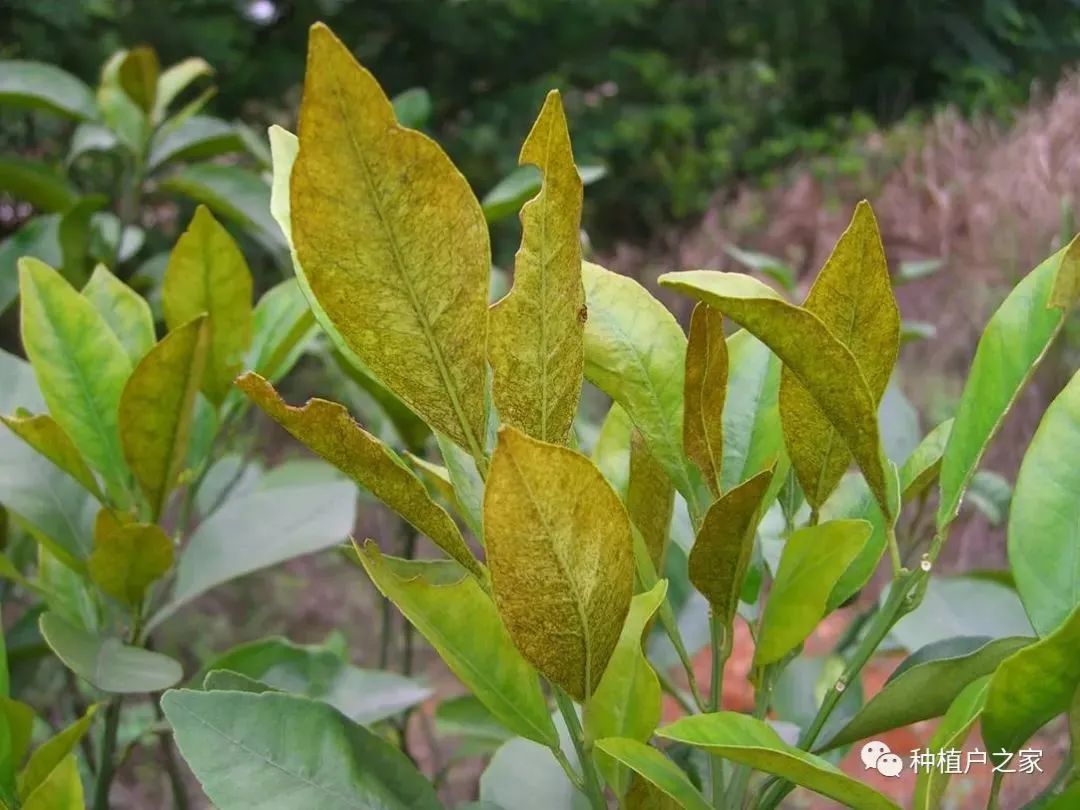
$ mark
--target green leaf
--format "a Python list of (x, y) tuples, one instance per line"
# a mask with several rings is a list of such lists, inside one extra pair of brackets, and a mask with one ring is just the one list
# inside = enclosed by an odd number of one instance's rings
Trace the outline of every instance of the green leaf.
[(112, 130), (102, 124), (90, 122), (84, 122), (77, 126), (71, 136), (65, 161), (68, 168), (79, 158), (90, 153), (107, 153), (116, 149), (119, 145), (118, 138)]
[[(940, 756), (942, 751), (960, 750), (972, 727), (981, 715), (988, 692), (989, 676), (984, 676), (966, 685), (949, 706), (928, 745), (927, 749)], [(917, 773), (915, 790), (912, 799), (912, 810), (934, 810), (939, 807), (949, 778), (948, 772), (941, 768), (921, 768)]]
[(51, 415), (89, 462), (104, 475), (112, 493), (124, 492), (126, 475), (117, 424), (117, 412), (122, 388), (131, 372), (131, 363), (121, 343), (91, 303), (81, 296), (54, 270), (34, 259), (26, 259), (19, 262), (22, 309), (22, 336), (24, 345)]
[(193, 160), (203, 160), (234, 152), (241, 152), (247, 147), (237, 128), (225, 121), (211, 116), (193, 115), (175, 127), (160, 129), (151, 140), (147, 162), (147, 171), (156, 171), (171, 162)]
[(46, 163), (22, 158), (12, 158), (0, 157), (0, 190), (8, 193), (16, 200), (27, 202), (39, 211), (54, 212), (61, 212), (72, 206), (78, 198), (78, 193), (68, 180)]
[(779, 660), (806, 639), (826, 613), (829, 596), (836, 583), (865, 545), (871, 534), (871, 524), (864, 520), (836, 520), (796, 530), (785, 543), (773, 586), (769, 593), (755, 650), (754, 665), (759, 667)]
[(206, 691), (237, 691), (250, 692), (258, 694), (269, 691), (278, 691), (266, 684), (244, 675), (227, 670), (211, 670), (205, 677), (201, 687)]
[(99, 263), (81, 293), (101, 315), (123, 345), (133, 365), (137, 364), (155, 344), (154, 319), (149, 305), (145, 299), (121, 281), (104, 266)]
[(1080, 557), (1077, 553), (1077, 528), (1080, 524), (1080, 470), (1073, 461), (1080, 452), (1080, 376), (1078, 372), (1048, 407), (1025, 454), (1017, 479), (1008, 522), (1008, 556), (1018, 591), (1033, 625), (1040, 636), (1046, 636), (1080, 605)]
[(442, 808), (432, 787), (400, 751), (323, 703), (279, 693), (214, 692), (171, 690), (162, 697), (161, 706), (175, 733), (176, 744), (212, 802), (222, 810), (282, 810), (295, 807), (422, 810)]
[(155, 520), (163, 513), (169, 496), (186, 461), (195, 398), (205, 375), (210, 349), (210, 321), (206, 315), (200, 315), (170, 332), (146, 354), (136, 367), (124, 388), (119, 405), (119, 429), (125, 457), (150, 506), (151, 517)]
[(39, 786), (27, 796), (22, 804), (22, 810), (84, 810), (85, 804), (82, 784), (77, 759), (73, 753), (63, 758)]
[(82, 286), (87, 280), (87, 266), (94, 237), (94, 219), (100, 210), (108, 201), (104, 195), (94, 195), (79, 198), (61, 217), (57, 233), (62, 255), (62, 275), (76, 286)]
[(791, 292), (795, 290), (798, 284), (797, 273), (790, 265), (777, 257), (762, 253), (742, 249), (729, 243), (722, 248), (725, 253), (750, 270), (759, 272), (778, 282), (786, 291)]
[(689, 810), (709, 810), (710, 805), (698, 791), (679, 767), (659, 751), (635, 739), (611, 737), (597, 741), (596, 745), (599, 750), (635, 772), (677, 803), (677, 806)]
[(180, 194), (208, 207), (219, 217), (230, 221), (246, 230), (267, 252), (276, 257), (286, 246), (279, 230), (270, 214), (270, 190), (265, 180), (258, 174), (241, 166), (212, 163), (187, 164), (160, 181), (159, 188)]
[(391, 449), (359, 426), (343, 406), (326, 400), (313, 399), (300, 408), (288, 406), (268, 382), (250, 371), (238, 379), (237, 384), (251, 400), (299, 440), (323, 458), (344, 472), (399, 514), (482, 581), (486, 579), (485, 571), (472, 554), (449, 514), (431, 498), (423, 484)]
[(848, 446), (884, 513), (891, 518), (895, 508), (889, 493), (888, 474), (882, 455), (876, 414), (877, 405), (854, 356), (813, 313), (784, 301), (774, 290), (746, 275), (706, 271), (687, 271), (660, 276), (661, 285), (684, 293), (717, 308), (766, 343), (808, 392)]
[[(781, 372), (781, 361), (768, 347), (746, 330), (741, 329), (727, 339), (729, 366), (727, 389), (723, 411), (723, 431), (724, 437), (721, 491), (725, 492), (769, 467), (785, 454), (779, 418), (778, 394)], [(777, 464), (778, 470), (785, 469), (786, 462)]]
[(179, 62), (160, 72), (157, 83), (153, 116), (153, 120), (158, 121), (162, 120), (169, 107), (184, 90), (192, 83), (202, 77), (213, 75), (214, 71), (211, 65), (201, 58), (193, 57)]
[(390, 103), (376, 81), (324, 25), (311, 28), (308, 65), (300, 114), (300, 149), (291, 173), (291, 230), (298, 260), (297, 273), (309, 298), (317, 301), (346, 344), (369, 371), (435, 429), (445, 433), (479, 460), (484, 458), (487, 295), (490, 255), (487, 227), (471, 189), (440, 148), (427, 137), (397, 125)]
[(98, 707), (92, 704), (83, 716), (43, 743), (34, 751), (23, 770), (18, 774), (18, 796), (24, 801), (53, 774), (88, 732)]
[(925, 492), (939, 475), (943, 453), (953, 426), (954, 420), (948, 419), (937, 426), (927, 434), (905, 462), (900, 471), (901, 480), (900, 486), (904, 503), (912, 500)]
[[(324, 701), (355, 722), (367, 725), (381, 721), (415, 705), (428, 698), (433, 693), (415, 680), (390, 672), (362, 669), (352, 666), (337, 652), (324, 645), (300, 645), (280, 637), (271, 637), (239, 645), (217, 657), (203, 667), (204, 676), (195, 678), (195, 683), (204, 682), (214, 670), (222, 670), (257, 681), (269, 688)], [(232, 688), (219, 685), (206, 689)]]
[(883, 732), (942, 715), (968, 684), (993, 672), (1004, 659), (1030, 643), (1031, 639), (1019, 637), (993, 639), (986, 637), (959, 636), (929, 644), (910, 656), (896, 668), (883, 687), (848, 723), (817, 750), (828, 750), (879, 735)]
[[(804, 309), (818, 317), (835, 338), (851, 353), (876, 407), (884, 394), (898, 353), (900, 320), (877, 223), (869, 204), (863, 201), (858, 204), (848, 227), (841, 236), (810, 290), (803, 305)], [(780, 410), (787, 449), (794, 469), (807, 501), (815, 509), (820, 508), (850, 465), (851, 455), (826, 410), (831, 406), (819, 401), (820, 393), (813, 393), (800, 381), (803, 374), (789, 363), (784, 367), (780, 388)]]
[(140, 46), (127, 51), (117, 69), (117, 77), (122, 90), (148, 115), (154, 109), (160, 70), (160, 64), (156, 52), (150, 46)]
[(588, 311), (585, 332), (585, 376), (622, 406), (643, 435), (654, 457), (670, 476), (677, 489), (689, 500), (696, 498), (683, 450), (683, 398), (686, 339), (679, 324), (667, 309), (634, 280), (586, 262), (582, 266)]
[(306, 348), (316, 330), (314, 317), (295, 279), (287, 279), (268, 290), (259, 300), (254, 310), (253, 323), (253, 338), (248, 354), (246, 366), (272, 383), (277, 382), (290, 371)]
[(342, 542), (353, 528), (355, 516), (355, 488), (345, 480), (320, 480), (272, 485), (265, 483), (258, 489), (228, 499), (223, 506), (203, 521), (188, 539), (179, 560), (170, 601), (152, 620), (152, 625), (161, 621), (182, 606), (213, 587), (243, 575), (296, 557), (330, 548)]
[(967, 503), (980, 512), (992, 527), (1002, 526), (1008, 518), (1012, 494), (1012, 486), (1004, 476), (989, 470), (979, 470), (971, 477), (966, 493)]
[(721, 627), (730, 628), (735, 616), (752, 554), (756, 527), (760, 517), (764, 498), (773, 477), (773, 470), (765, 470), (725, 493), (710, 506), (695, 539), (688, 561), (689, 579), (694, 586), (709, 602), (713, 615)]
[(845, 603), (862, 589), (873, 575), (887, 546), (887, 538), (885, 520), (880, 509), (862, 476), (854, 472), (845, 475), (821, 509), (820, 515), (822, 522), (843, 519), (859, 519), (868, 521), (872, 526), (871, 534), (863, 548), (837, 581), (828, 599), (827, 611), (831, 611)]
[(436, 433), (435, 438), (451, 481), (457, 502), (461, 508), (465, 523), (479, 541), (483, 543), (483, 531), (482, 518), (484, 490), (484, 482), (479, 473), (474, 459), (449, 439)]
[[(628, 495), (632, 436), (634, 428), (627, 412), (617, 402), (612, 404), (603, 422), (592, 453), (592, 461), (624, 501)], [(650, 459), (655, 463), (650, 453)]]
[[(502, 745), (494, 754), (480, 778), (479, 795), (483, 802), (505, 810), (589, 810), (590, 804), (583, 793), (575, 788), (553, 756), (551, 750), (527, 739), (514, 738)], [(565, 725), (559, 717), (559, 739), (563, 752), (570, 762), (577, 763)]]
[(731, 712), (720, 712), (684, 718), (657, 731), (659, 737), (703, 748), (723, 758), (782, 778), (831, 798), (847, 806), (868, 810), (895, 810), (897, 804), (862, 783), (851, 778), (823, 759), (786, 744), (774, 730), (764, 722), (752, 717)]
[(728, 348), (723, 329), (723, 318), (721, 314), (703, 304), (699, 304), (693, 309), (685, 361), (683, 442), (686, 454), (704, 475), (707, 483), (715, 495), (719, 495), (722, 477), (724, 430), (723, 416), (728, 378)]
[(522, 243), (515, 260), (513, 289), (490, 309), (487, 355), (493, 371), (492, 395), (502, 423), (511, 426), (541, 441), (567, 445), (581, 392), (584, 357), (583, 334), (586, 315), (581, 269), (580, 225), (583, 189), (573, 161), (569, 132), (558, 91), (551, 91), (521, 151), (519, 163), (537, 165), (545, 180), (540, 193), (522, 208)]
[(643, 535), (654, 567), (663, 571), (673, 511), (675, 491), (670, 479), (652, 456), (640, 431), (633, 428), (631, 438), (631, 450), (629, 462), (629, 477), (626, 485), (625, 502), (629, 518)]
[(93, 474), (87, 466), (81, 454), (64, 431), (51, 416), (44, 414), (33, 416), (20, 414), (13, 417), (0, 416), (0, 420), (15, 434), (36, 451), (78, 482), (99, 501), (104, 501), (104, 497)]
[(1076, 807), (1080, 800), (1080, 782), (1074, 782), (1065, 788), (1061, 793), (1057, 794), (1049, 799), (1046, 804), (1040, 806), (1038, 810), (1071, 810)]
[[(608, 666), (584, 710), (583, 723), (587, 739), (594, 740), (607, 737), (622, 737), (645, 743), (651, 736), (661, 718), (661, 686), (642, 649), (642, 640), (648, 626), (667, 593), (667, 580), (661, 580), (651, 590), (633, 597), (627, 616)], [(625, 795), (629, 786), (629, 774), (610, 759), (600, 756), (597, 761), (608, 783), (619, 797)]]
[(71, 74), (53, 65), (39, 62), (19, 60), (2, 60), (0, 64), (0, 104), (47, 110), (77, 120), (89, 120), (97, 117), (97, 110), (92, 89)]
[(498, 721), (486, 706), (473, 695), (463, 695), (440, 702), (435, 710), (434, 718), (436, 731), (441, 736), (459, 738), (451, 757), (456, 760), (471, 756), (492, 754), (494, 750), (514, 736), (502, 723)]
[(451, 561), (407, 561), (381, 555), (375, 543), (369, 542), (357, 550), (359, 560), (378, 590), (390, 600), (433, 646), (451, 670), (500, 722), (516, 733), (546, 746), (557, 745), (555, 731), (535, 672), (515, 648), (490, 598), (473, 578)]
[(28, 705), (8, 697), (0, 697), (0, 792), (15, 797), (15, 772), (29, 750), (35, 718), (34, 712)]
[(103, 638), (76, 627), (52, 612), (46, 612), (38, 619), (41, 632), (48, 645), (67, 667), (98, 689), (112, 693), (143, 693), (164, 690), (177, 682), (184, 676), (180, 664), (167, 656), (144, 649), (125, 645), (118, 638)]
[(518, 212), (526, 201), (535, 196), (541, 188), (541, 173), (534, 165), (523, 165), (514, 169), (501, 180), (482, 199), (482, 209), (487, 221), (493, 223), (506, 218)]
[(596, 688), (614, 650), (629, 606), (634, 584), (634, 557), (630, 524), (622, 503), (597, 468), (586, 458), (569, 449), (536, 441), (511, 427), (501, 428), (487, 483), (484, 504), (485, 537), (495, 603), (517, 648), (543, 675), (583, 704)]
[(1040, 264), (1015, 287), (991, 318), (980, 338), (943, 456), (940, 474), (940, 500), (936, 518), (938, 533), (943, 535), (958, 512), (963, 494), (987, 447), (1010, 408), (1062, 326), (1077, 296), (1058, 302), (1056, 291), (1074, 289), (1080, 282), (1080, 238), (1074, 241)]
[(163, 305), (166, 322), (171, 331), (202, 314), (208, 314), (209, 345), (202, 390), (214, 404), (220, 405), (240, 370), (252, 337), (252, 277), (242, 253), (225, 228), (219, 224), (205, 207), (200, 206), (186, 231), (181, 236), (172, 252), (163, 282)]
[(108, 509), (102, 509), (96, 518), (94, 536), (94, 550), (88, 561), (88, 569), (92, 580), (102, 591), (135, 609), (141, 605), (148, 587), (169, 570), (173, 561), (173, 542), (157, 524), (120, 522)]
[(50, 266), (62, 266), (63, 256), (59, 240), (60, 215), (42, 215), (31, 219), (23, 224), (18, 230), (0, 242), (0, 313), (5, 312), (18, 295), (18, 279), (17, 264), (19, 260), (28, 257), (36, 258)]
[(990, 751), (1006, 750), (1015, 752), (1042, 726), (1068, 709), (1080, 683), (1080, 657), (1075, 654), (1080, 645), (1080, 606), (1057, 629), (1037, 642), (1017, 651), (1003, 661), (992, 676), (981, 725), (984, 739)]
[(424, 87), (412, 87), (396, 95), (392, 100), (394, 114), (401, 126), (413, 129), (420, 129), (427, 123), (431, 115), (432, 103), (429, 92)]

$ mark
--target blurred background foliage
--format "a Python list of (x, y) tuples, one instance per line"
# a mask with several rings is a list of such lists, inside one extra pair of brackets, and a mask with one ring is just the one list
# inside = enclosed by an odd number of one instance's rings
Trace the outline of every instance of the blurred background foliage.
[(885, 5), (864, 0), (825, 0), (813, 3), (734, 0), (147, 0), (7, 0), (0, 16), (0, 57), (51, 61), (92, 83), (110, 52), (150, 42), (166, 65), (197, 54), (216, 68), (219, 89), (211, 107), (221, 117), (290, 123), (301, 79), (307, 26), (325, 19), (393, 95), (417, 86), (427, 89), (433, 106), (429, 127), (479, 191), (490, 188), (516, 165), (516, 151), (548, 88), (563, 88), (580, 162), (605, 164), (609, 175), (588, 195), (587, 228), (598, 246), (620, 238), (641, 240), (656, 227), (703, 212), (716, 191), (742, 179), (763, 177), (796, 158), (841, 150), (850, 138), (918, 111), (951, 102), (965, 112), (1004, 116), (1027, 96), (1034, 80), (1051, 81), (1080, 54), (1080, 4), (1073, 0), (913, 0)]

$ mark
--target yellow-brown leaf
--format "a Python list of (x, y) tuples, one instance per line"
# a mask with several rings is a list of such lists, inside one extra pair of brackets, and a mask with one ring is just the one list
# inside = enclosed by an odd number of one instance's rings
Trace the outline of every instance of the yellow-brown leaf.
[(699, 302), (695, 307), (692, 315), (685, 362), (683, 439), (685, 452), (701, 471), (714, 494), (719, 494), (723, 457), (723, 410), (727, 387), (728, 369), (728, 355), (727, 344), (723, 331), (723, 316), (719, 311)]
[(129, 522), (127, 516), (118, 516), (103, 508), (98, 514), (94, 529), (94, 549), (88, 561), (88, 570), (93, 581), (106, 593), (133, 607), (141, 604), (148, 586), (168, 571), (173, 562), (173, 543), (157, 524)]

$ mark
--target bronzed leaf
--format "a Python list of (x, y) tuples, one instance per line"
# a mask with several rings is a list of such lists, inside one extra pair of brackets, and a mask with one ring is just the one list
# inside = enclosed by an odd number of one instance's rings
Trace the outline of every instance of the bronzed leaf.
[(546, 677), (581, 703), (588, 699), (599, 682), (613, 652), (630, 603), (634, 579), (634, 558), (630, 524), (620, 499), (590, 460), (568, 449), (533, 440), (513, 428), (501, 428), (484, 498), (484, 526), (494, 597), (514, 644)]
[(94, 549), (88, 561), (88, 569), (92, 580), (107, 594), (134, 608), (140, 606), (148, 586), (166, 573), (173, 563), (173, 543), (157, 524), (120, 522), (107, 508), (98, 512), (94, 533)]
[(566, 445), (577, 408), (582, 383), (585, 298), (581, 273), (580, 223), (582, 202), (582, 184), (574, 164), (567, 124), (558, 91), (551, 91), (521, 151), (519, 163), (536, 165), (544, 175), (541, 191), (521, 210), (522, 242), (516, 257), (513, 290), (491, 308), (487, 351), (493, 372), (492, 395), (502, 423), (510, 425), (539, 440)]
[(355, 62), (348, 49), (323, 25), (312, 27), (299, 129), (300, 149), (291, 173), (291, 231), (300, 282), (363, 365), (434, 428), (446, 434), (482, 462), (484, 456), (487, 299), (490, 252), (486, 222), (471, 189), (440, 148), (424, 135), (397, 125), (391, 104), (371, 74)]
[[(863, 201), (856, 208), (850, 224), (840, 238), (807, 295), (802, 308), (817, 316), (835, 338), (850, 351), (856, 362), (876, 407), (885, 392), (898, 353), (900, 320), (877, 224), (869, 204)], [(850, 465), (851, 454), (815, 396), (803, 386), (796, 371), (789, 365), (784, 367), (780, 389), (780, 410), (786, 444), (792, 464), (807, 500), (813, 508), (820, 508)]]
[(699, 302), (695, 307), (692, 315), (685, 362), (683, 442), (686, 454), (701, 470), (713, 494), (719, 494), (722, 470), (724, 429), (723, 414), (728, 381), (728, 349), (723, 330), (723, 319), (721, 313)]
[(629, 467), (629, 476), (626, 488), (625, 503), (630, 520), (642, 534), (654, 566), (658, 571), (663, 571), (674, 504), (675, 491), (671, 480), (655, 460), (640, 432), (635, 427), (631, 432)]

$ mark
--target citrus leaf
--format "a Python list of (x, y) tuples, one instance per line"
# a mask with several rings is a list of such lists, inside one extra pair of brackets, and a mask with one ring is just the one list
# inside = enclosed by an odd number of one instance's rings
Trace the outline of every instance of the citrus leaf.
[(237, 384), (256, 404), (296, 438), (380, 499), (482, 581), (486, 579), (485, 572), (470, 551), (454, 521), (443, 508), (434, 502), (422, 483), (390, 448), (360, 427), (343, 406), (326, 400), (311, 399), (301, 408), (287, 406), (270, 384), (256, 374), (249, 372), (238, 379)]
[[(1066, 316), (1080, 294), (1080, 238), (1076, 238), (1029, 273), (1010, 293), (989, 321), (980, 338), (956, 413), (954, 423), (943, 456), (940, 473), (940, 500), (936, 518), (938, 532), (943, 534), (958, 512), (963, 494), (987, 447), (1010, 408), (1066, 320)], [(1070, 289), (1075, 295), (1065, 296)]]
[(630, 520), (643, 535), (654, 567), (658, 570), (663, 571), (674, 504), (674, 488), (670, 479), (653, 457), (641, 433), (635, 427), (631, 433), (629, 467), (629, 475), (626, 486), (625, 503)]
[(174, 64), (160, 72), (157, 81), (153, 119), (158, 122), (163, 118), (169, 107), (184, 90), (192, 83), (202, 77), (213, 75), (214, 71), (212, 66), (202, 58), (192, 57)]
[(160, 65), (156, 52), (150, 46), (140, 46), (127, 51), (117, 69), (117, 78), (123, 90), (145, 113), (150, 113), (154, 109), (160, 70)]
[(126, 646), (118, 638), (103, 638), (76, 627), (55, 613), (46, 612), (38, 619), (41, 633), (48, 645), (67, 667), (98, 689), (112, 693), (143, 693), (163, 690), (177, 683), (184, 676), (180, 664), (167, 656), (141, 648)]
[(769, 467), (778, 459), (777, 471), (782, 472), (787, 464), (779, 418), (778, 394), (781, 372), (781, 361), (766, 345), (743, 328), (727, 338), (729, 372), (723, 414), (723, 433), (724, 437), (721, 491), (725, 492)]
[(755, 666), (762, 666), (779, 660), (806, 639), (826, 613), (829, 597), (836, 583), (865, 545), (871, 534), (871, 524), (864, 520), (835, 520), (800, 529), (792, 533), (785, 543), (774, 583), (769, 593), (755, 650)]
[(728, 378), (728, 349), (723, 330), (723, 316), (717, 311), (699, 303), (695, 307), (692, 314), (685, 361), (683, 441), (686, 454), (701, 471), (714, 494), (719, 494), (722, 470), (724, 431), (723, 414)]
[(753, 550), (755, 531), (765, 496), (773, 477), (773, 470), (765, 470), (725, 493), (711, 505), (698, 532), (688, 560), (688, 570), (691, 583), (707, 600), (720, 627), (729, 628), (734, 618)]
[(515, 260), (513, 289), (490, 309), (487, 355), (493, 371), (492, 396), (502, 422), (540, 440), (556, 444), (567, 444), (581, 392), (583, 361), (583, 332), (586, 315), (581, 270), (580, 226), (583, 186), (574, 165), (566, 119), (558, 91), (551, 91), (520, 152), (519, 163), (536, 165), (544, 175), (541, 192), (521, 209), (522, 241)]
[(907, 502), (924, 493), (939, 475), (943, 453), (953, 426), (954, 420), (950, 418), (938, 425), (926, 435), (905, 462), (900, 471), (901, 480), (900, 484), (903, 500)]
[(249, 350), (246, 366), (273, 384), (284, 377), (293, 367), (307, 346), (316, 329), (314, 317), (295, 279), (288, 279), (271, 288), (259, 300), (255, 308), (253, 318), (253, 339)]
[(373, 542), (357, 549), (359, 560), (380, 592), (394, 603), (402, 613), (436, 649), (447, 665), (498, 721), (517, 734), (547, 746), (557, 745), (556, 733), (535, 672), (515, 648), (490, 598), (465, 571), (450, 561), (408, 561), (382, 555)]
[(106, 508), (98, 512), (94, 533), (94, 550), (88, 561), (88, 568), (92, 581), (107, 594), (134, 608), (140, 606), (148, 586), (166, 573), (173, 563), (173, 543), (158, 525), (145, 523), (125, 523), (118, 521)]
[(124, 388), (119, 405), (120, 434), (125, 457), (150, 506), (153, 520), (163, 513), (168, 498), (186, 461), (195, 399), (205, 374), (209, 351), (210, 320), (203, 314), (167, 334), (138, 363)]
[(99, 264), (95, 268), (89, 280), (82, 290), (82, 294), (98, 311), (123, 345), (133, 365), (138, 363), (155, 343), (154, 319), (149, 305), (145, 299), (121, 281), (103, 265)]
[[(648, 625), (667, 594), (667, 580), (662, 580), (650, 590), (634, 596), (610, 662), (584, 711), (583, 724), (587, 738), (622, 737), (646, 743), (651, 736), (661, 718), (661, 689), (658, 679), (642, 650), (642, 640)], [(629, 785), (629, 774), (615, 762), (601, 755), (597, 760), (607, 782), (619, 797), (626, 794)]]
[(43, 414), (33, 416), (20, 414), (15, 416), (0, 416), (0, 420), (16, 435), (61, 470), (77, 481), (100, 501), (104, 501), (104, 497), (94, 476), (76, 447), (67, 435), (51, 416)]
[(172, 162), (188, 160), (203, 160), (230, 153), (243, 151), (246, 147), (245, 142), (237, 127), (221, 119), (212, 116), (192, 115), (174, 127), (159, 129), (151, 141), (147, 161), (147, 171), (154, 171)]
[(240, 369), (252, 337), (252, 277), (242, 253), (230, 235), (204, 206), (199, 206), (191, 222), (174, 247), (163, 279), (163, 306), (166, 322), (171, 331), (202, 314), (208, 315), (208, 345), (205, 373), (201, 389), (214, 405), (220, 405)]
[(84, 795), (77, 760), (73, 753), (63, 758), (34, 791), (26, 796), (21, 806), (23, 810), (85, 810)]
[(966, 686), (979, 678), (992, 673), (1005, 658), (1030, 643), (1031, 639), (1020, 637), (993, 639), (987, 637), (959, 636), (932, 643), (922, 648), (904, 660), (890, 676), (881, 690), (869, 700), (850, 721), (817, 750), (828, 750), (873, 737), (890, 730), (942, 715)]
[(822, 321), (813, 313), (784, 301), (775, 291), (758, 281), (745, 275), (710, 271), (688, 271), (664, 274), (659, 280), (661, 285), (681, 292), (715, 307), (766, 343), (811, 395), (845, 442), (867, 480), (872, 492), (891, 522), (895, 511), (894, 496), (890, 494), (887, 469), (882, 455), (876, 413), (876, 404), (853, 354), (836, 339)]
[(577, 700), (584, 703), (595, 690), (613, 652), (630, 603), (634, 580), (634, 558), (630, 524), (620, 499), (590, 460), (571, 450), (531, 439), (510, 426), (500, 429), (484, 498), (484, 529), (495, 603), (517, 648), (542, 674)]
[(592, 460), (617, 493), (625, 500), (628, 492), (629, 482), (632, 435), (634, 428), (627, 412), (617, 403), (613, 402), (603, 422), (592, 453)]
[(432, 787), (404, 754), (370, 731), (354, 723), (325, 703), (275, 692), (194, 691), (172, 689), (161, 698), (161, 706), (174, 731), (177, 747), (199, 780), (209, 799), (222, 810), (270, 810), (283, 807), (331, 807), (343, 810), (365, 810), (376, 807), (388, 810), (436, 810), (442, 807)]
[(990, 751), (1006, 750), (1015, 752), (1043, 725), (1068, 709), (1080, 683), (1080, 656), (1075, 655), (1080, 643), (1080, 606), (1058, 628), (1040, 640), (1015, 652), (1001, 663), (992, 676), (981, 723), (983, 738)]
[(117, 423), (117, 411), (122, 388), (131, 372), (131, 363), (120, 342), (93, 305), (81, 296), (54, 270), (34, 259), (24, 259), (19, 262), (22, 309), (21, 317), (23, 342), (51, 415), (91, 465), (99, 470), (117, 493), (123, 491), (126, 476)]
[(78, 192), (65, 177), (46, 163), (29, 159), (0, 157), (0, 191), (4, 191), (17, 200), (23, 201), (44, 212), (62, 212), (68, 209), (78, 201)]
[(785, 743), (776, 732), (762, 720), (732, 712), (721, 712), (684, 718), (658, 730), (657, 735), (663, 738), (702, 748), (725, 759), (777, 776), (831, 798), (844, 805), (862, 810), (896, 810), (897, 805), (876, 791), (848, 776), (822, 758), (805, 752)]
[(27, 763), (18, 776), (18, 796), (25, 801), (62, 763), (79, 743), (87, 733), (94, 718), (97, 709), (97, 705), (91, 705), (83, 716), (41, 744), (31, 755)]
[[(810, 290), (803, 305), (804, 309), (817, 316), (830, 332), (854, 357), (876, 407), (885, 392), (898, 353), (900, 320), (877, 223), (869, 204), (863, 201), (858, 204), (848, 227), (841, 236)], [(815, 396), (800, 382), (799, 375), (790, 364), (783, 369), (779, 396), (781, 420), (789, 456), (808, 503), (816, 509), (822, 505), (850, 465), (851, 454)]]
[(51, 64), (21, 60), (2, 60), (0, 64), (0, 104), (43, 109), (77, 120), (90, 120), (97, 118), (97, 109), (92, 89), (73, 75)]
[(1008, 536), (1009, 564), (1026, 611), (1039, 635), (1044, 637), (1059, 626), (1080, 603), (1080, 557), (1077, 553), (1077, 528), (1080, 524), (1080, 469), (1070, 461), (1080, 455), (1080, 376), (1078, 372), (1048, 407), (1026, 452), (1019, 471), (1009, 513)]
[(635, 772), (664, 794), (677, 802), (676, 806), (690, 810), (709, 810), (710, 805), (698, 791), (679, 767), (659, 751), (635, 739), (613, 737), (596, 741), (596, 746), (599, 750)]
[(312, 27), (299, 128), (300, 149), (291, 173), (291, 234), (296, 250), (298, 276), (362, 364), (434, 428), (446, 434), (480, 460), (484, 458), (487, 298), (490, 252), (487, 227), (479, 205), (467, 183), (440, 148), (425, 135), (398, 126), (390, 103), (373, 76), (356, 62), (347, 48), (323, 25)]
[[(960, 750), (971, 729), (982, 713), (988, 691), (989, 676), (983, 676), (965, 686), (951, 703), (927, 746), (927, 750), (939, 757), (946, 751)], [(912, 803), (913, 810), (936, 810), (940, 805), (949, 777), (948, 769), (931, 767), (918, 769)]]
[(684, 369), (686, 339), (680, 326), (668, 310), (633, 279), (610, 272), (586, 261), (582, 266), (588, 312), (585, 330), (585, 376), (622, 406), (643, 435), (653, 455), (688, 501), (696, 497), (682, 447)]

